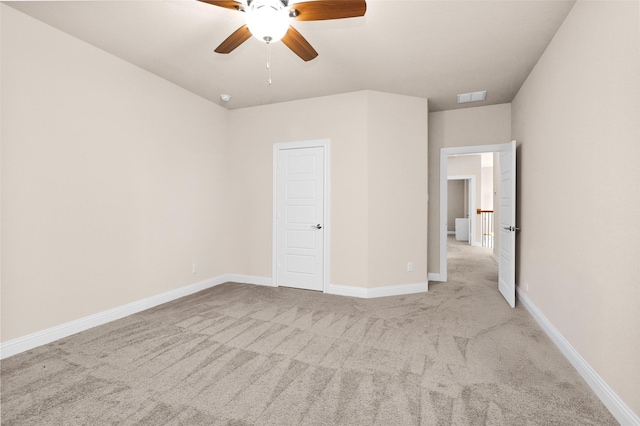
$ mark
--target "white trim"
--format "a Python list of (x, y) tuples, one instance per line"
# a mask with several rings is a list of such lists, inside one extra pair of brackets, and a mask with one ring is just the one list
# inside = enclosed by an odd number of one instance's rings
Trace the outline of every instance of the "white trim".
[(401, 285), (378, 287), (368, 289), (368, 297), (371, 298), (405, 295), (428, 292), (428, 282), (422, 282), (424, 283), (405, 284)]
[(0, 360), (5, 358), (35, 348), (89, 329), (104, 324), (141, 312), (148, 309), (195, 293), (221, 284), (229, 282), (267, 286), (274, 286), (272, 278), (235, 274), (225, 274), (220, 276), (163, 293), (88, 316), (21, 337), (0, 343)]
[(322, 232), (324, 240), (323, 253), (323, 292), (328, 292), (330, 272), (330, 200), (330, 140), (328, 139), (306, 141), (274, 143), (273, 148), (273, 163), (272, 196), (273, 200), (272, 223), (272, 282), (271, 286), (278, 287), (276, 276), (277, 268), (277, 224), (276, 220), (277, 214), (277, 176), (278, 154), (280, 150), (320, 147), (324, 149), (324, 198), (323, 202), (324, 208), (323, 214), (324, 220)]
[(11, 356), (86, 330), (148, 309), (174, 300), (218, 285), (228, 281), (225, 275), (217, 277), (176, 289), (117, 307), (56, 326), (14, 339), (0, 343), (0, 360)]
[[(224, 274), (217, 277), (176, 289), (81, 318), (24, 336), (0, 343), (0, 360), (101, 325), (138, 313), (151, 308), (198, 292), (228, 282), (276, 287), (271, 278), (238, 274)], [(374, 288), (368, 288), (334, 285), (329, 285), (325, 293), (362, 298), (372, 298), (419, 293), (428, 291), (428, 283), (409, 284)]]
[(447, 228), (447, 213), (448, 191), (447, 184), (448, 180), (447, 171), (447, 160), (450, 155), (475, 154), (479, 154), (487, 152), (499, 152), (503, 150), (507, 144), (494, 144), (492, 145), (482, 145), (462, 147), (442, 148), (440, 152), (440, 218), (439, 222), (440, 230), (439, 234), (440, 242), (439, 246), (440, 258), (439, 266), (440, 270), (437, 274), (443, 282), (447, 282), (447, 240), (446, 236)]
[(226, 274), (220, 277), (224, 279), (223, 283), (224, 282), (231, 282), (257, 285), (261, 286), (276, 287), (271, 277), (263, 277), (246, 275), (238, 274)]
[(330, 231), (331, 227), (330, 214), (330, 181), (331, 183), (330, 176), (331, 171), (330, 162), (331, 154), (330, 145), (330, 141), (328, 138), (323, 145), (325, 149), (324, 168), (324, 229), (324, 253), (323, 290), (325, 293), (329, 285), (330, 273)]
[(422, 293), (428, 291), (428, 282), (421, 283), (407, 284), (380, 287), (368, 288), (330, 284), (326, 293), (330, 294), (361, 298), (374, 298)]
[(575, 368), (620, 424), (625, 425), (640, 425), (640, 418), (611, 388), (573, 347), (566, 339), (522, 291), (517, 286), (518, 299), (527, 310)]
[(497, 264), (498, 262), (499, 264), (499, 259), (496, 255), (495, 252), (492, 252), (491, 256)]
[(428, 281), (445, 282), (446, 282), (446, 274), (444, 277), (442, 274), (436, 273), (428, 273)]
[(273, 148), (272, 181), (272, 283), (277, 286), (276, 274), (277, 270), (277, 241), (276, 237), (277, 233), (277, 185), (278, 153), (277, 144), (274, 144)]
[(362, 287), (346, 286), (333, 284), (329, 284), (328, 288), (326, 291), (327, 294), (361, 298), (367, 298), (367, 288)]
[[(438, 274), (441, 282), (447, 282), (447, 254), (446, 249), (447, 239), (446, 235), (448, 215), (448, 192), (447, 163), (448, 157), (444, 148), (441, 149), (440, 164), (440, 221), (439, 219), (440, 229), (439, 235), (440, 241), (440, 251), (439, 272)], [(443, 241), (444, 243), (444, 250), (443, 247)]]

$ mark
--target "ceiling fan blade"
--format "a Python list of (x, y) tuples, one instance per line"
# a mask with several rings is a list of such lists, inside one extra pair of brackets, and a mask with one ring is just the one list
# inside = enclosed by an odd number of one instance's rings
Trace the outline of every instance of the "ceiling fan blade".
[(217, 6), (224, 8), (236, 10), (241, 10), (244, 5), (243, 3), (237, 1), (231, 0), (198, 0), (201, 1), (201, 2)]
[(251, 37), (251, 34), (247, 26), (248, 25), (243, 25), (220, 44), (215, 50), (216, 53), (226, 54), (231, 52)]
[(366, 12), (366, 4), (365, 0), (317, 0), (313, 1), (308, 1), (292, 4), (290, 9), (294, 10), (293, 15), (296, 20), (305, 21), (327, 20), (357, 17), (364, 16)]
[(301, 34), (294, 28), (290, 26), (287, 32), (281, 41), (302, 59), (305, 61), (309, 61), (313, 59), (319, 55), (315, 50)]

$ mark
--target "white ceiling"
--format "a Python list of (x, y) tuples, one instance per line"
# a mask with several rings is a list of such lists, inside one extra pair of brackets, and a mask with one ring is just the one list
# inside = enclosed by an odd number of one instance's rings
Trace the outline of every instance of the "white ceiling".
[[(291, 22), (320, 53), (316, 59), (305, 63), (281, 43), (272, 44), (272, 85), (268, 86), (266, 66), (267, 46), (253, 37), (227, 56), (212, 51), (232, 32), (244, 23), (244, 13), (213, 6), (193, 0), (178, 1), (39, 1), (10, 2), (6, 4), (214, 102), (231, 109), (355, 91), (364, 89), (428, 98), (430, 111), (504, 103), (511, 101), (568, 13), (576, 0), (493, 1), (369, 0), (365, 17), (329, 21)], [(487, 89), (487, 101), (456, 105), (456, 94)], [(232, 100), (225, 104), (219, 99), (222, 93), (231, 94)]]

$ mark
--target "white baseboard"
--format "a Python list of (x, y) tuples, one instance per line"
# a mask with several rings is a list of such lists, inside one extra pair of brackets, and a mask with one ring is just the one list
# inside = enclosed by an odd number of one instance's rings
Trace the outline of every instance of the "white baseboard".
[(417, 283), (400, 285), (379, 287), (371, 288), (367, 289), (369, 298), (373, 298), (404, 295), (428, 292), (428, 282), (424, 282), (422, 283)]
[(640, 425), (640, 417), (635, 413), (631, 409), (610, 387), (571, 345), (564, 337), (520, 289), (517, 287), (518, 298), (521, 303), (530, 313), (570, 362), (609, 410), (616, 419), (622, 425)]
[(447, 235), (455, 235), (455, 231), (447, 231)]
[(21, 337), (4, 342), (0, 344), (0, 360), (5, 358), (80, 332), (145, 310), (156, 306), (200, 291), (227, 282), (221, 277), (217, 277), (160, 294), (88, 316)]
[(441, 273), (429, 273), (428, 276), (428, 281), (444, 282), (446, 281)]
[[(24, 336), (0, 343), (0, 360), (17, 354), (110, 322), (180, 298), (228, 282), (232, 282), (275, 287), (272, 278), (237, 274), (225, 274), (220, 276), (117, 307)], [(417, 293), (427, 291), (428, 287), (427, 283), (402, 285), (374, 288), (365, 288), (330, 285), (327, 293), (364, 298), (368, 298)]]
[(327, 288), (324, 293), (336, 295), (353, 297), (362, 298), (367, 298), (367, 288), (362, 287), (346, 286), (333, 284), (329, 284), (328, 288)]
[[(225, 274), (220, 276), (117, 307), (24, 336), (0, 343), (0, 360), (17, 354), (110, 322), (180, 298), (228, 282), (232, 282), (275, 287), (272, 278), (237, 274)], [(369, 298), (409, 294), (424, 292), (428, 290), (428, 283), (413, 284), (375, 288), (365, 288), (331, 285), (326, 293), (364, 298)]]
[(349, 286), (330, 284), (325, 292), (325, 293), (330, 294), (362, 298), (373, 298), (421, 293), (428, 291), (428, 283), (424, 283), (406, 284), (402, 285), (368, 288)]
[(272, 278), (237, 274), (226, 274), (222, 276), (224, 278), (224, 282), (235, 282), (239, 283), (259, 285), (263, 286), (276, 287), (274, 283)]
[(218, 285), (227, 282), (234, 282), (258, 285), (273, 286), (272, 279), (268, 278), (236, 274), (226, 274), (173, 290), (101, 312), (8, 341), (0, 343), (0, 360), (54, 341), (86, 330), (145, 310)]

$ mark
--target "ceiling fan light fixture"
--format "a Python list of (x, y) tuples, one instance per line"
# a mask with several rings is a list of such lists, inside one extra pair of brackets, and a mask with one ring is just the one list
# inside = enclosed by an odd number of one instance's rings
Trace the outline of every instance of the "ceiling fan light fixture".
[(246, 20), (248, 28), (252, 35), (261, 41), (268, 43), (272, 43), (281, 40), (287, 32), (289, 25), (289, 12), (280, 0), (254, 0), (246, 10), (247, 15)]
[[(279, 40), (302, 60), (309, 61), (315, 58), (319, 55), (311, 45), (293, 26), (289, 25), (290, 19), (294, 19), (298, 21), (319, 21), (360, 17), (366, 15), (366, 0), (199, 0), (218, 7), (240, 11), (246, 13), (246, 22), (230, 35), (215, 49), (215, 53), (224, 54), (230, 53), (249, 39), (252, 35), (261, 41), (267, 43), (267, 51), (270, 58), (270, 44)], [(269, 66), (270, 59), (267, 62)]]

